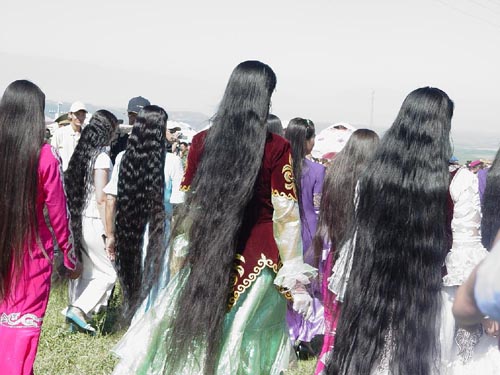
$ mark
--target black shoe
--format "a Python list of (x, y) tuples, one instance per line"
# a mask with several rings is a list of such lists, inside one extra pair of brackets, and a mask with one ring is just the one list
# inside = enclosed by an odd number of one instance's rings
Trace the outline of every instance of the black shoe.
[(312, 358), (317, 356), (317, 355), (312, 348), (310, 344), (311, 343), (304, 342), (300, 342), (296, 349), (297, 357), (298, 355), (299, 360), (308, 360)]

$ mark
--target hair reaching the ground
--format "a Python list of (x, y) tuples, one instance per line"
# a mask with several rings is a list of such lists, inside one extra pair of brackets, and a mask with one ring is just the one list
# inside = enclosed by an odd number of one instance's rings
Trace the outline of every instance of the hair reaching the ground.
[(372, 160), (361, 177), (354, 226), (349, 235), (356, 233), (353, 249), (353, 265), (337, 329), (335, 348), (327, 373), (344, 375), (369, 374), (383, 357), (385, 347), (389, 352), (389, 370), (392, 375), (430, 375), (438, 364), (440, 355), (438, 337), (440, 305), (441, 269), (447, 249), (446, 232), (447, 193), (449, 184), (448, 160), (452, 156), (449, 135), (454, 104), (445, 93), (439, 89), (426, 87), (415, 90), (407, 96), (394, 123), (384, 136)]
[[(167, 218), (164, 203), (165, 177), (164, 171), (166, 151), (166, 125), (168, 116), (164, 109), (154, 105), (149, 105), (140, 110), (138, 114), (128, 141), (127, 147), (122, 159), (119, 172), (115, 238), (116, 236), (116, 262), (118, 276), (122, 285), (124, 296), (124, 316), (127, 320), (131, 318), (139, 304), (148, 292), (156, 280), (166, 252), (165, 222)], [(148, 243), (143, 268), (141, 255), (143, 251), (143, 246), (146, 227), (148, 225)]]
[(31, 247), (35, 244), (38, 233), (36, 206), (38, 179), (38, 160), (41, 148), (44, 142), (45, 127), (44, 121), (45, 96), (38, 86), (26, 80), (19, 80), (11, 83), (6, 89), (0, 102), (0, 239), (0, 301), (7, 298), (18, 276), (21, 267), (25, 249)]
[(261, 166), (267, 132), (266, 125), (271, 96), (276, 84), (275, 74), (269, 66), (257, 61), (247, 61), (238, 65), (232, 73), (213, 123), (206, 136), (204, 148), (190, 191), (186, 197), (186, 206), (178, 221), (180, 223), (187, 218), (190, 222), (188, 263), (191, 268), (191, 273), (179, 300), (178, 311), (187, 313), (178, 314), (175, 318), (172, 334), (166, 344), (170, 359), (169, 364), (173, 371), (183, 365), (182, 358), (200, 342), (206, 342), (205, 374), (214, 374), (218, 359), (217, 354), (222, 338), (222, 326), (228, 306), (228, 300), (232, 286), (231, 277), (237, 246), (238, 238), (247, 204), (253, 196), (256, 180)]
[(488, 172), (486, 186), (483, 198), (481, 229), (482, 239), (483, 246), (489, 250), (491, 249), (494, 240), (500, 228), (500, 149), (496, 155), (493, 163)]
[(109, 145), (117, 125), (117, 118), (110, 112), (106, 110), (98, 110), (92, 117), (88, 125), (83, 128), (80, 139), (72, 155), (64, 176), (68, 205), (71, 217), (71, 227), (73, 235), (75, 252), (80, 260), (82, 255), (85, 251), (83, 244), (82, 215), (88, 203), (94, 183), (94, 166), (98, 155), (102, 152), (104, 147)]

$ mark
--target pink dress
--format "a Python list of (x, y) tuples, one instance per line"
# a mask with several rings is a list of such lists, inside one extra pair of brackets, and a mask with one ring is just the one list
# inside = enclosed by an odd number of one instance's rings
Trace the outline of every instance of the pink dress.
[(66, 268), (74, 269), (76, 262), (69, 225), (69, 214), (67, 210), (59, 159), (57, 155), (50, 145), (45, 144), (41, 149), (39, 158), (37, 200), (36, 205), (39, 240), (44, 249), (36, 245), (31, 248), (26, 247), (21, 274), (7, 298), (0, 302), (0, 373), (5, 374), (25, 375), (33, 373), (33, 366), (37, 350), (41, 327), (47, 306), (49, 295), (51, 280), (53, 253), (54, 248), (51, 234), (45, 221), (43, 211), (45, 206), (57, 241), (64, 256), (64, 264)]

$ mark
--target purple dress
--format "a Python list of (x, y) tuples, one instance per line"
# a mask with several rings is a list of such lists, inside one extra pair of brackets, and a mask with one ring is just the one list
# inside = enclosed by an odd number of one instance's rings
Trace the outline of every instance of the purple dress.
[(489, 172), (489, 168), (483, 168), (485, 169), (480, 169), (477, 173), (478, 182), (479, 186), (479, 194), (481, 205), (483, 202), (483, 197), (486, 185), (488, 170)]
[[(304, 261), (309, 264), (314, 266), (314, 249), (312, 245), (312, 240), (316, 231), (322, 187), (325, 174), (325, 167), (322, 165), (304, 158), (304, 162), (301, 179), (301, 200), (300, 202), (302, 210), (301, 215), (301, 230), (303, 246)], [(287, 313), (287, 320), (290, 336), (292, 343), (298, 343), (299, 341), (310, 342), (314, 336), (324, 333), (324, 314), (321, 295), (321, 286), (319, 282), (313, 280), (308, 286), (308, 290), (313, 298), (313, 312), (308, 320), (304, 321), (301, 315), (297, 313), (289, 306)]]
[(301, 231), (303, 244), (303, 251), (305, 263), (312, 265), (314, 257), (314, 250), (312, 246), (312, 239), (316, 231), (322, 187), (325, 174), (325, 167), (322, 165), (304, 158), (304, 165), (301, 178), (301, 202), (303, 219)]

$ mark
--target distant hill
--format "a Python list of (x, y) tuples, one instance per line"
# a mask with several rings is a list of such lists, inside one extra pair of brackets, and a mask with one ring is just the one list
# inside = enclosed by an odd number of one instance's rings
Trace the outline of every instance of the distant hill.
[[(451, 139), (453, 151), (453, 154), (458, 158), (460, 163), (464, 165), (467, 161), (471, 161), (479, 159), (492, 161), (495, 157), (496, 153), (500, 146), (500, 131), (487, 131), (477, 132), (475, 129), (471, 128), (465, 131), (452, 131)], [(315, 122), (316, 133), (337, 122), (321, 122)], [(381, 137), (382, 137), (388, 128), (373, 127), (372, 129)], [(370, 128), (370, 126), (363, 124), (355, 124), (350, 124), (358, 129), (363, 128)]]
[[(209, 123), (209, 117), (202, 113), (186, 111), (168, 111), (169, 120), (184, 122), (188, 124), (196, 130), (201, 130)], [(46, 101), (45, 115), (50, 118), (55, 119), (58, 113), (62, 114), (69, 111), (71, 103), (67, 102), (58, 102), (51, 100)], [(91, 114), (100, 109), (106, 109), (113, 113), (118, 119), (122, 119), (126, 125), (128, 121), (127, 111), (125, 107), (110, 107), (85, 103), (86, 107)]]

